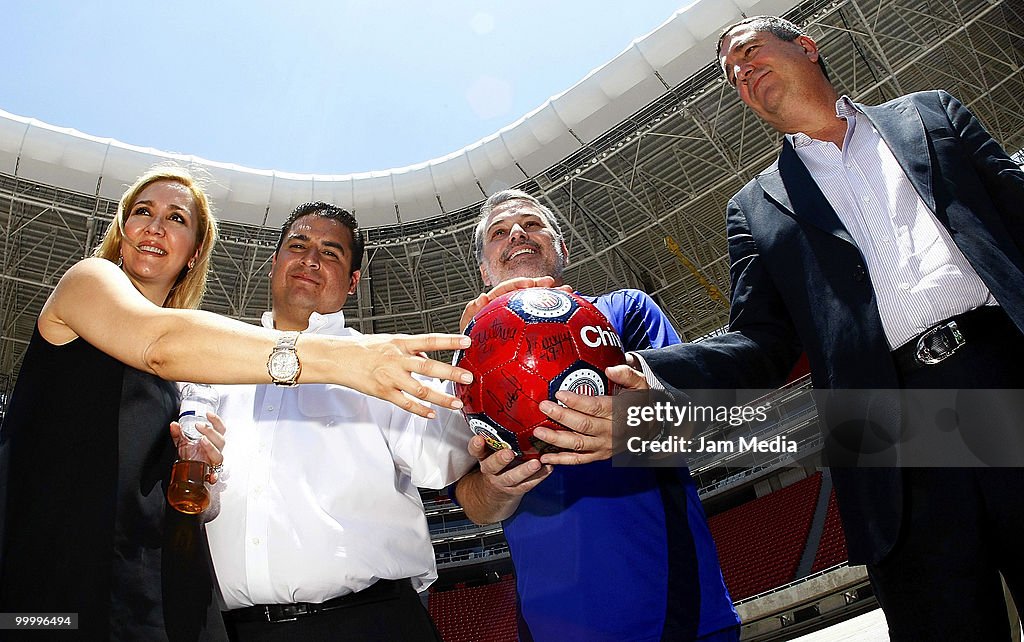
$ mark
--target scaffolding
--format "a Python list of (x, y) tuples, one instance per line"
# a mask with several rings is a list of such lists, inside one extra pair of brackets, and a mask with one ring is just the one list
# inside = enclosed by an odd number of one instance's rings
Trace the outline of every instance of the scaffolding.
[[(708, 49), (706, 65), (588, 143), (581, 135), (579, 150), (538, 173), (523, 173), (517, 186), (538, 196), (561, 217), (571, 255), (565, 280), (582, 291), (597, 293), (628, 286), (648, 291), (666, 311), (686, 340), (717, 331), (728, 322), (728, 310), (712, 293), (730, 291), (724, 220), (725, 203), (741, 186), (775, 160), (781, 137), (746, 109), (722, 77)], [(1008, 151), (1024, 149), (1024, 6), (1017, 0), (814, 0), (798, 4), (785, 15), (806, 26), (824, 52), (837, 88), (857, 101), (872, 105), (911, 91), (944, 88), (961, 99)], [(95, 191), (72, 191), (23, 177), (18, 169), (0, 176), (0, 403), (13, 383), (41, 307), (65, 269), (91, 252), (116, 210), (116, 204)], [(465, 303), (483, 289), (472, 254), (472, 230), (478, 203), (431, 218), (366, 229), (367, 253), (357, 295), (349, 299), (345, 312), (352, 325), (364, 332), (415, 332), (455, 331)], [(215, 253), (205, 308), (253, 323), (270, 304), (268, 271), (278, 229), (232, 221), (231, 211), (221, 211), (223, 238)], [(686, 264), (666, 248), (665, 239), (672, 238)]]

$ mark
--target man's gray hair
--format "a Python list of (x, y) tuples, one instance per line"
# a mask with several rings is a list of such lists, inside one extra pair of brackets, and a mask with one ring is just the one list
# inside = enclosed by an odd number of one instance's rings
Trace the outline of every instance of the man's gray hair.
[(542, 204), (538, 199), (524, 191), (516, 189), (507, 189), (495, 193), (486, 200), (481, 207), (474, 234), (474, 246), (475, 256), (478, 264), (482, 264), (483, 256), (484, 236), (488, 219), (495, 208), (504, 203), (517, 200), (526, 201), (537, 209), (554, 233), (554, 240), (556, 251), (561, 257), (560, 247), (564, 238), (558, 221), (550, 209)]
[[(781, 17), (768, 15), (760, 15), (742, 19), (729, 25), (722, 31), (717, 43), (715, 55), (717, 60), (722, 54), (721, 50), (724, 40), (731, 32), (739, 27), (747, 27), (756, 32), (769, 32), (782, 41), (791, 42), (802, 36), (808, 35), (805, 31), (795, 24)], [(824, 55), (819, 51), (818, 64), (821, 71), (827, 81), (831, 82)]]

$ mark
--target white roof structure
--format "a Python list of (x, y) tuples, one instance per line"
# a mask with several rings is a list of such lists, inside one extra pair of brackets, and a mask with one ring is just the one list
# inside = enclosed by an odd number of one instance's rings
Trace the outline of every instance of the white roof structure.
[(919, 0), (698, 0), (563, 93), (494, 135), (439, 159), (404, 168), (344, 176), (304, 175), (255, 170), (126, 145), (8, 114), (0, 114), (0, 395), (15, 377), (41, 305), (66, 268), (90, 253), (109, 223), (122, 190), (154, 162), (170, 159), (205, 167), (216, 181), (211, 190), (222, 228), (204, 308), (254, 322), (270, 304), (266, 274), (280, 224), (295, 205), (313, 199), (332, 201), (354, 211), (362, 224), (367, 250), (358, 291), (345, 306), (348, 321), (363, 332), (451, 331), (467, 302), (482, 290), (471, 248), (475, 210), (486, 195), (510, 185), (525, 189), (546, 203), (561, 221), (571, 255), (565, 281), (588, 293), (632, 286), (647, 291), (664, 308), (684, 338), (693, 339), (721, 328), (728, 320), (729, 270), (723, 216), (726, 200), (776, 157), (780, 136), (751, 114), (724, 80), (712, 56), (720, 28), (744, 15), (779, 13), (806, 27), (826, 54), (832, 78), (843, 93), (871, 105), (914, 90), (945, 88), (960, 98), (1008, 150), (1024, 149), (1024, 58), (1024, 8), (1019, 0), (948, 0), (923, 11)]
[(721, 28), (745, 15), (784, 13), (793, 0), (699, 0), (680, 10), (653, 32), (633, 42), (627, 49), (571, 87), (507, 127), (475, 143), (447, 155), (406, 167), (344, 175), (301, 174), (262, 170), (135, 146), (0, 111), (0, 172), (68, 190), (114, 200), (144, 171), (158, 162), (169, 160), (205, 167), (215, 179), (209, 192), (223, 218), (245, 224), (279, 226), (297, 203), (318, 200), (336, 203), (353, 211), (366, 228), (428, 219), (463, 209), (504, 188), (517, 185), (576, 152), (707, 65)]

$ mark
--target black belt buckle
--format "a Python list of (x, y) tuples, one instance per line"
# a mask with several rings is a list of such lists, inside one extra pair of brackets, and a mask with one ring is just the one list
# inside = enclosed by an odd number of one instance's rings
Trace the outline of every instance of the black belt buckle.
[(296, 621), (301, 616), (309, 615), (315, 613), (315, 609), (311, 608), (311, 605), (304, 603), (298, 604), (270, 605), (264, 607), (267, 621), (272, 623)]
[(926, 331), (918, 338), (914, 355), (917, 362), (923, 365), (934, 365), (943, 361), (953, 354), (966, 343), (955, 321), (951, 320), (936, 326)]

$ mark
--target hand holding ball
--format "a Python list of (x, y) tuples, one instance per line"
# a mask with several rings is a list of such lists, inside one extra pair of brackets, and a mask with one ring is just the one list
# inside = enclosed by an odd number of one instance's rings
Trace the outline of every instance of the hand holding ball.
[(472, 429), (494, 449), (511, 448), (520, 458), (533, 459), (556, 448), (533, 437), (533, 429), (539, 426), (560, 430), (566, 429), (539, 410), (539, 403), (545, 399), (557, 402), (554, 394), (561, 389), (581, 394), (600, 395), (611, 394), (613, 385), (604, 374), (604, 368), (625, 362), (620, 340), (614, 328), (596, 307), (581, 297), (556, 289), (531, 288), (508, 293), (494, 300), (478, 313), (465, 331), (473, 340), (472, 346), (456, 354), (456, 365), (474, 373), (474, 382), (468, 385), (456, 384), (456, 394), (465, 404), (463, 410)]

